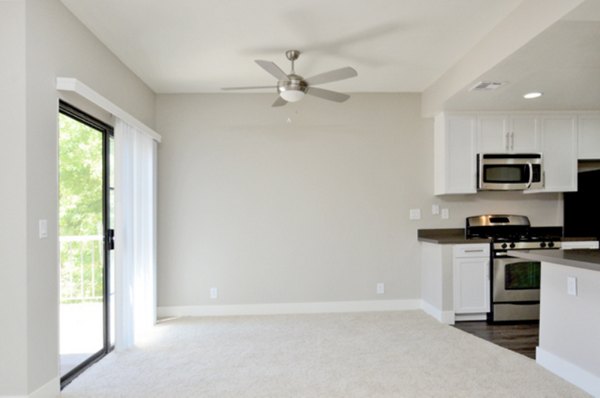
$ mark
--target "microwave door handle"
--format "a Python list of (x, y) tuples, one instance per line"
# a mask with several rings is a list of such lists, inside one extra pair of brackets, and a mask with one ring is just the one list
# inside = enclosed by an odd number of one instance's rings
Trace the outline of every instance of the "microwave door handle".
[(533, 167), (531, 162), (528, 162), (529, 174), (529, 180), (526, 189), (528, 189), (530, 188), (533, 181)]

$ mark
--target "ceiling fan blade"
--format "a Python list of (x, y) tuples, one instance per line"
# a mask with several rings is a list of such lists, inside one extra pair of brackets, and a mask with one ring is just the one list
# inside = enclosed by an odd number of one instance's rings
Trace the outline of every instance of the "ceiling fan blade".
[(351, 67), (342, 68), (326, 72), (319, 74), (305, 80), (309, 85), (313, 85), (326, 83), (336, 81), (347, 79), (358, 75), (357, 71)]
[(287, 74), (273, 62), (269, 61), (261, 60), (255, 60), (256, 63), (269, 73), (275, 77), (279, 80), (281, 80), (285, 81), (289, 80)]
[(247, 86), (245, 87), (228, 87), (222, 88), (220, 89), (226, 91), (233, 90), (237, 90), (256, 89), (261, 89), (272, 88), (276, 89), (278, 87), (276, 86)]
[(288, 102), (281, 97), (279, 95), (278, 97), (272, 105), (272, 107), (276, 107), (285, 106), (287, 103)]
[(350, 98), (350, 95), (345, 94), (329, 90), (313, 87), (309, 87), (307, 90), (307, 94), (315, 96), (320, 98), (337, 102), (343, 102)]

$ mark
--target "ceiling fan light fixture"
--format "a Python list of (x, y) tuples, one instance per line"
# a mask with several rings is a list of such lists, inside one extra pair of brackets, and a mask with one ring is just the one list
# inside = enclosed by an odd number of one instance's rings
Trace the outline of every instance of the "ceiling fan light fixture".
[[(272, 107), (278, 107), (286, 105), (289, 102), (297, 102), (303, 99), (306, 94), (323, 99), (340, 103), (346, 101), (350, 95), (320, 88), (313, 86), (342, 80), (358, 76), (358, 73), (353, 68), (349, 67), (340, 68), (319, 74), (306, 79), (295, 73), (294, 63), (300, 55), (300, 51), (294, 50), (288, 50), (285, 55), (291, 63), (291, 73), (287, 74), (278, 66), (274, 62), (259, 59), (255, 61), (259, 66), (274, 77), (278, 79), (276, 87), (278, 92), (278, 98), (273, 102)], [(252, 87), (237, 87), (223, 88), (223, 90), (236, 90), (266, 88), (270, 88), (273, 86), (256, 86)]]
[(280, 96), (285, 100), (288, 102), (297, 102), (301, 100), (304, 96), (305, 95), (304, 91), (296, 89), (289, 89), (280, 92)]

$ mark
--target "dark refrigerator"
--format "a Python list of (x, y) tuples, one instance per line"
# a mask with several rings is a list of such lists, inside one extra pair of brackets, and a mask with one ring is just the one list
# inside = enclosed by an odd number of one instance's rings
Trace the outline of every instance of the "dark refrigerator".
[(600, 170), (578, 172), (578, 192), (569, 192), (564, 194), (564, 237), (593, 237), (600, 240), (600, 194), (595, 193), (600, 189)]

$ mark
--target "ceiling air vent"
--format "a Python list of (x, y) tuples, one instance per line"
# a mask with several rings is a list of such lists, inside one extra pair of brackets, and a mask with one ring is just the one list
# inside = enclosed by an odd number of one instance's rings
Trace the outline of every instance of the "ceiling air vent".
[(504, 85), (506, 83), (504, 82), (490, 82), (482, 81), (477, 83), (468, 90), (471, 91), (491, 91), (496, 89)]

